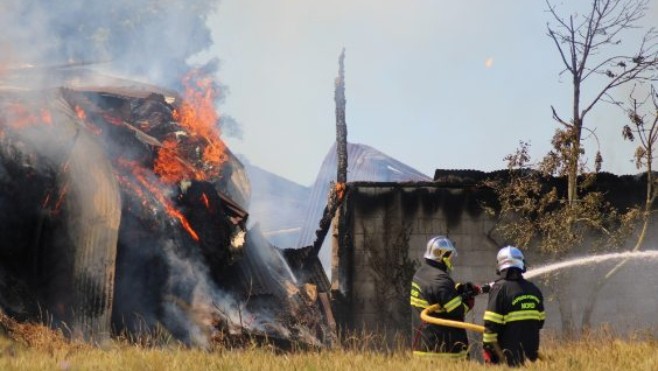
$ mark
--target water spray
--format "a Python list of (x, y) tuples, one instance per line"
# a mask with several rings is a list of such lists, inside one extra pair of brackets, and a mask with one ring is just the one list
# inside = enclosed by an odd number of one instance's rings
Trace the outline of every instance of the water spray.
[(642, 258), (658, 258), (658, 250), (647, 250), (645, 251), (610, 253), (601, 255), (596, 255), (578, 258), (551, 264), (533, 269), (524, 274), (525, 278), (528, 279), (554, 271), (567, 268), (578, 266), (604, 262), (605, 261), (619, 259)]

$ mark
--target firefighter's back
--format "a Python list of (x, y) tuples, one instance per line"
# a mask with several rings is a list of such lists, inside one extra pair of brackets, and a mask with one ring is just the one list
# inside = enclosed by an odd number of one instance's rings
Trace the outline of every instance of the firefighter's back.
[(542, 293), (536, 285), (529, 281), (521, 278), (514, 280), (500, 280), (500, 298), (504, 303), (504, 330), (499, 335), (498, 339), (502, 348), (507, 356), (518, 362), (522, 363), (524, 358), (534, 361), (538, 356), (540, 333), (545, 318)]

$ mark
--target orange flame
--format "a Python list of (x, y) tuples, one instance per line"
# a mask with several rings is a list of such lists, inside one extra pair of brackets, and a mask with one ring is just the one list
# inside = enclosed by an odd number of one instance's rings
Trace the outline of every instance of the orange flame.
[(42, 109), (41, 112), (41, 120), (44, 124), (51, 125), (52, 125), (53, 121), (52, 120), (52, 116), (50, 112), (46, 109)]
[[(144, 170), (135, 163), (127, 160), (119, 159), (119, 164), (129, 168), (141, 186), (150, 192), (153, 196), (163, 207), (165, 211), (169, 216), (178, 220), (182, 226), (195, 241), (199, 241), (199, 236), (182, 213), (176, 209), (157, 186), (148, 180)], [(144, 205), (146, 199), (142, 192), (134, 187), (130, 187), (135, 190), (139, 197), (142, 198)], [(127, 179), (122, 179), (127, 182)]]
[(113, 125), (117, 126), (121, 126), (122, 124), (122, 120), (121, 118), (107, 113), (103, 113), (102, 115), (104, 120), (105, 121)]
[(203, 202), (207, 209), (210, 209), (210, 204), (208, 196), (204, 193), (202, 193), (201, 198), (202, 202)]
[(39, 113), (36, 114), (25, 106), (18, 103), (9, 103), (3, 107), (6, 113), (6, 124), (13, 129), (22, 129), (40, 124), (52, 125), (52, 114), (46, 109), (41, 109)]
[(67, 182), (62, 188), (60, 192), (59, 196), (54, 206), (54, 212), (57, 213), (59, 212), (62, 205), (65, 199), (65, 197), (68, 192), (69, 185)]
[(51, 202), (55, 202), (52, 206), (52, 210), (51, 211), (53, 215), (57, 215), (59, 213), (68, 193), (69, 187), (69, 183), (65, 183), (61, 188), (58, 195), (56, 199), (51, 199), (51, 192), (48, 192), (41, 203), (41, 207), (44, 209), (51, 207)]
[(173, 117), (190, 135), (189, 141), (198, 142), (202, 148), (202, 159), (203, 165), (199, 166), (195, 161), (194, 170), (180, 159), (185, 159), (175, 139), (165, 140), (164, 147), (159, 150), (154, 166), (154, 170), (165, 183), (174, 183), (186, 179), (204, 180), (219, 174), (220, 168), (226, 159), (226, 147), (221, 139), (218, 124), (218, 115), (214, 105), (216, 94), (212, 78), (208, 76), (202, 76), (200, 70), (193, 70), (182, 79), (185, 88), (183, 104), (173, 112)]
[(104, 130), (100, 127), (94, 124), (91, 120), (87, 120), (87, 115), (84, 109), (77, 105), (74, 108), (76, 115), (84, 124), (87, 129), (97, 136), (98, 136), (102, 135), (103, 131)]
[(160, 177), (163, 182), (168, 183), (175, 183), (185, 179), (203, 180), (207, 178), (202, 170), (196, 168), (192, 165), (185, 162), (181, 157), (178, 150), (178, 144), (175, 140), (167, 139), (162, 143), (163, 145), (158, 151), (154, 166), (154, 170)]
[(337, 182), (335, 185), (336, 196), (338, 201), (342, 201), (343, 198), (345, 193), (346, 187), (345, 183), (341, 182)]
[(85, 121), (86, 119), (86, 113), (80, 106), (76, 105), (74, 108), (76, 115), (80, 120)]

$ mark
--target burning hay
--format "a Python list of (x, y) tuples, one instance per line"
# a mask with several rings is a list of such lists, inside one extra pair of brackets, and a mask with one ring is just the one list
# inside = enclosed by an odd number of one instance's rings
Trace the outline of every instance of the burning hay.
[(242, 166), (221, 141), (214, 106), (213, 86), (202, 74), (191, 73), (184, 79), (185, 95), (123, 81), (91, 86), (73, 83), (71, 79), (45, 90), (0, 87), (0, 226), (3, 238), (0, 242), (0, 307), (16, 320), (40, 319), (44, 311), (56, 327), (67, 329), (72, 336), (95, 340), (105, 338), (113, 331), (137, 334), (162, 327), (184, 343), (206, 346), (211, 339), (252, 334), (320, 345), (326, 336), (317, 296), (297, 288), (296, 278), (277, 249), (267, 243), (257, 230), (246, 232), (249, 185)]

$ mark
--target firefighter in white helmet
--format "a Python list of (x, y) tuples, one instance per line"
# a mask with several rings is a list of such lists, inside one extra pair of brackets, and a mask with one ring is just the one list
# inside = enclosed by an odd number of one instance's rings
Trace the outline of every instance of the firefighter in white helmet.
[(526, 265), (523, 253), (517, 248), (513, 246), (506, 246), (499, 250), (497, 257), (497, 273), (501, 278), (493, 284), (489, 292), (488, 306), (484, 314), (483, 355), (486, 363), (506, 363), (510, 366), (517, 366), (523, 364), (526, 359), (534, 361), (538, 358), (538, 352), (540, 336), (539, 332), (543, 326), (545, 319), (543, 296), (539, 288), (531, 282), (524, 279), (523, 274), (526, 270)]
[(482, 292), (479, 287), (469, 282), (464, 284), (455, 284), (450, 275), (453, 265), (453, 259), (457, 254), (454, 243), (445, 236), (435, 236), (428, 241), (423, 264), (416, 272), (412, 280), (410, 302), (412, 309), (412, 329), (413, 355), (418, 356), (425, 356), (453, 358), (468, 358), (468, 344), (467, 332), (462, 329), (431, 324), (423, 322), (420, 318), (421, 311), (434, 304), (440, 304), (440, 312), (430, 313), (434, 317), (459, 321), (464, 321), (464, 314), (472, 308), (474, 303), (474, 296)]

